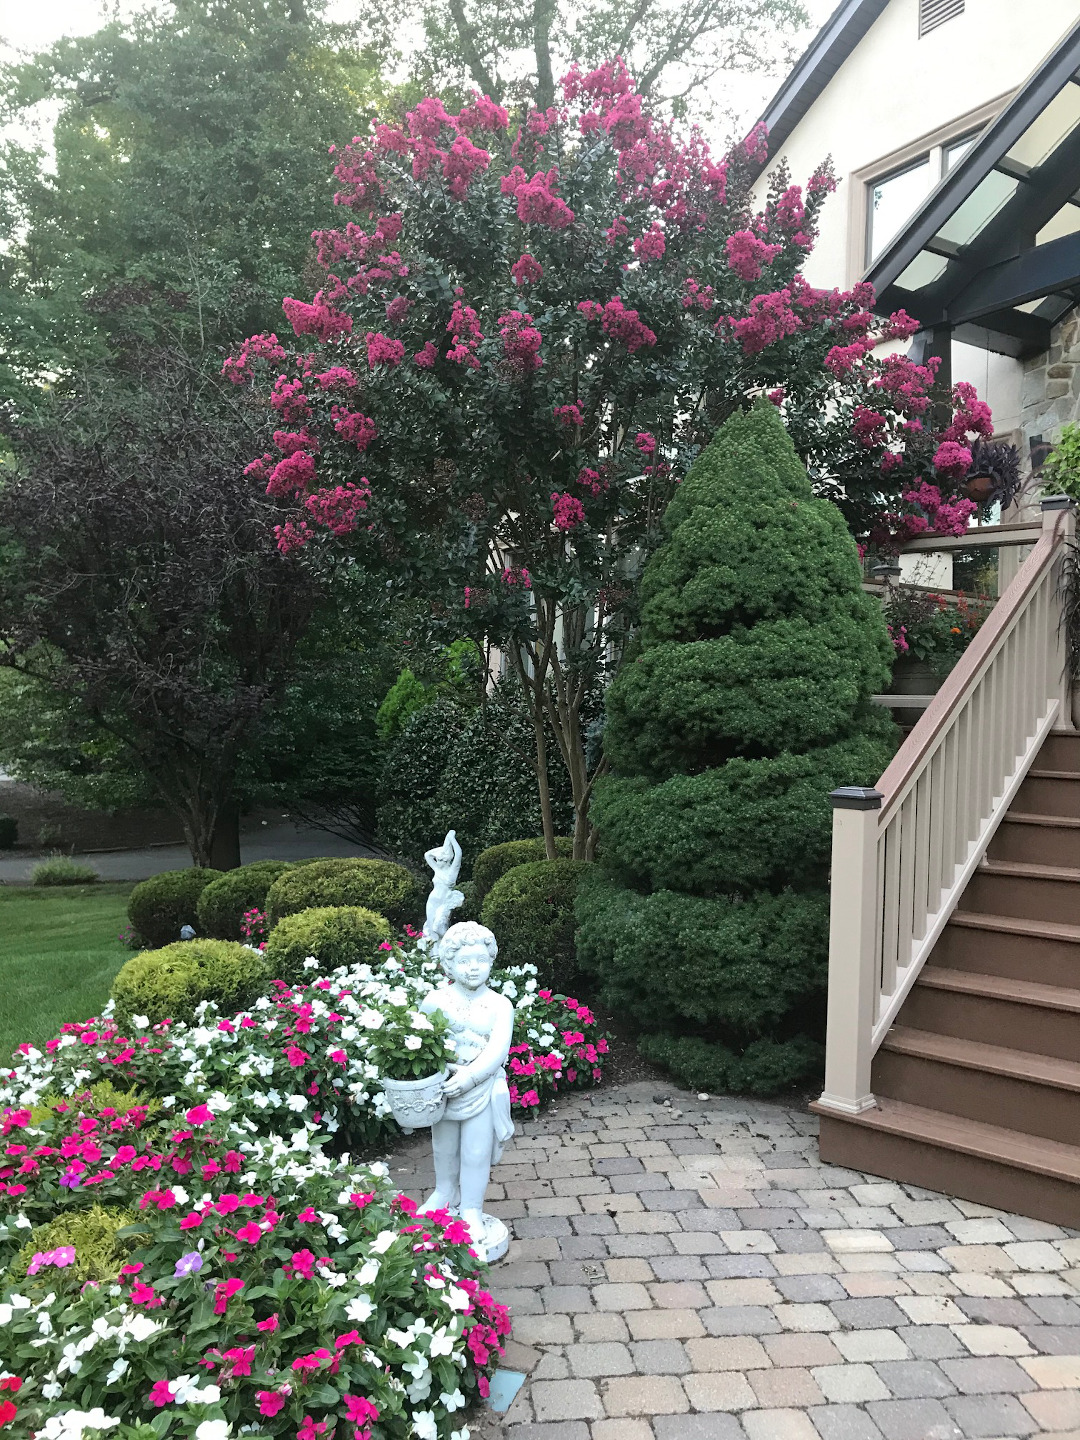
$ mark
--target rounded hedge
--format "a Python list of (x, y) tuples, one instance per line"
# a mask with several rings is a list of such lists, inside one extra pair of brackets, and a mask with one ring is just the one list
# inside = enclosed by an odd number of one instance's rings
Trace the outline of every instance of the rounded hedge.
[(144, 944), (152, 948), (164, 946), (179, 940), (181, 927), (188, 925), (199, 931), (198, 900), (207, 885), (221, 877), (223, 872), (208, 868), (190, 867), (156, 875), (137, 885), (129, 898), (127, 913), (129, 920)]
[[(541, 837), (511, 841), (488, 847), (479, 854), (473, 866), (472, 882), (475, 887), (476, 904), (482, 905), (488, 893), (499, 878), (509, 870), (521, 864), (547, 859), (545, 840)], [(557, 837), (555, 841), (557, 858), (572, 858), (573, 840), (565, 837)]]
[(499, 944), (499, 958), (502, 965), (536, 964), (540, 984), (561, 993), (573, 993), (578, 987), (579, 972), (576, 955), (575, 901), (581, 876), (592, 868), (590, 862), (562, 859), (534, 861), (514, 866), (496, 881), (482, 904), (482, 923), (493, 931)]
[(264, 909), (268, 891), (276, 879), (292, 866), (286, 861), (266, 860), (248, 864), (227, 872), (209, 883), (199, 896), (197, 908), (199, 934), (218, 939), (242, 940), (241, 922), (245, 913), (252, 908)]
[(424, 912), (419, 882), (407, 868), (392, 862), (363, 858), (320, 860), (286, 872), (275, 880), (266, 897), (266, 912), (269, 925), (274, 926), (285, 916), (309, 909), (328, 907), (362, 907), (384, 916), (395, 929), (419, 920)]
[(750, 1040), (782, 1034), (792, 1019), (813, 1039), (822, 1031), (828, 963), (828, 895), (824, 892), (758, 892), (746, 898), (724, 895), (709, 899), (663, 890), (646, 896), (619, 886), (603, 875), (590, 873), (581, 889), (578, 904), (578, 960), (604, 1006), (642, 1030), (680, 1035), (694, 1034), (742, 1050)]
[(236, 942), (198, 939), (143, 952), (127, 962), (115, 977), (111, 992), (121, 1024), (127, 1024), (136, 1015), (146, 1016), (152, 1025), (166, 1019), (192, 1022), (197, 1005), (204, 1001), (214, 1001), (226, 1015), (248, 1007), (269, 989), (270, 978), (263, 954)]
[(714, 1093), (728, 1092), (773, 1095), (820, 1076), (823, 1070), (824, 1046), (808, 1037), (796, 1035), (787, 1040), (759, 1039), (748, 1044), (742, 1051), (698, 1037), (659, 1034), (641, 1036), (637, 1048), (645, 1059), (664, 1068), (689, 1089)]
[(379, 957), (379, 946), (392, 938), (391, 927), (383, 916), (362, 907), (340, 906), (308, 909), (282, 918), (270, 933), (264, 953), (267, 970), (271, 977), (291, 985), (305, 977), (305, 960), (314, 958), (322, 969), (332, 969), (339, 966), (375, 962)]
[(604, 836), (603, 867), (627, 885), (648, 890), (672, 889), (699, 896), (713, 896), (719, 892), (824, 882), (830, 854), (832, 818), (828, 794), (838, 786), (873, 786), (895, 751), (895, 726), (884, 712), (867, 717), (862, 730), (832, 745), (800, 754), (787, 753), (759, 759), (736, 757), (723, 766), (653, 784), (642, 777), (603, 777), (597, 785), (590, 815)]

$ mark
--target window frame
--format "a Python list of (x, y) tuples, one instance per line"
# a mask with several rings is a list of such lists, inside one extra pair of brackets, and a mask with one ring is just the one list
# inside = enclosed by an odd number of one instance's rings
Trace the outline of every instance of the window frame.
[(870, 199), (874, 185), (903, 173), (929, 156), (931, 167), (931, 195), (944, 176), (944, 151), (946, 147), (980, 131), (998, 114), (1015, 92), (1011, 90), (998, 97), (915, 139), (851, 174), (847, 255), (847, 277), (849, 286), (859, 281), (870, 265), (870, 229), (872, 217)]

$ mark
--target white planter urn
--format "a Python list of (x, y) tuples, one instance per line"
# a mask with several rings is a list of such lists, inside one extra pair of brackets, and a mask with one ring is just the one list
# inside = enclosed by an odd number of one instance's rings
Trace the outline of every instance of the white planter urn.
[(437, 1124), (443, 1117), (447, 1103), (443, 1090), (443, 1086), (448, 1077), (449, 1071), (445, 1069), (435, 1075), (413, 1080), (399, 1080), (383, 1077), (383, 1090), (394, 1118), (403, 1129), (409, 1131)]

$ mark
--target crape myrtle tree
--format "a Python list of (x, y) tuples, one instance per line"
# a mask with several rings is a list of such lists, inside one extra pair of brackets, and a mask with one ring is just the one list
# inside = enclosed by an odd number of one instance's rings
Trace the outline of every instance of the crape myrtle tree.
[(874, 349), (916, 329), (908, 316), (875, 317), (867, 285), (845, 292), (814, 290), (800, 274), (821, 206), (834, 184), (825, 166), (801, 189), (778, 167), (763, 206), (755, 210), (749, 187), (768, 142), (760, 127), (722, 159), (713, 157), (698, 131), (685, 134), (649, 114), (621, 60), (584, 75), (575, 66), (563, 80), (559, 105), (528, 111), (514, 128), (504, 108), (479, 94), (453, 116), (437, 98), (424, 99), (399, 126), (382, 124), (331, 154), (345, 225), (312, 236), (325, 279), (311, 303), (289, 296), (282, 305), (298, 340), (287, 347), (272, 332), (251, 336), (225, 361), (224, 374), (265, 396), (274, 444), (246, 467), (252, 483), (295, 504), (277, 539), (297, 560), (343, 540), (388, 568), (402, 587), (426, 593), (448, 632), (497, 640), (520, 683), (536, 737), (536, 770), (549, 855), (556, 854), (547, 773), (547, 720), (573, 789), (575, 857), (590, 854), (589, 803), (598, 768), (585, 741), (590, 712), (635, 617), (636, 578), (671, 495), (722, 419), (764, 391), (779, 408), (816, 484), (837, 498), (855, 531), (895, 530), (895, 513), (943, 514), (970, 457), (960, 441), (989, 422), (972, 395), (958, 389), (949, 440), (924, 428), (934, 370)]
[(291, 677), (293, 654), (321, 592), (320, 578), (281, 557), (271, 533), (279, 504), (245, 479), (241, 468), (254, 436), (241, 397), (194, 366), (182, 349), (153, 348), (129, 353), (127, 394), (110, 377), (4, 428), (15, 457), (0, 484), (0, 662), (40, 681), (46, 694), (71, 701), (99, 735), (110, 738), (180, 821), (195, 865), (239, 864), (236, 773), (239, 754), (260, 718)]
[(664, 518), (665, 539), (647, 564), (642, 581), (642, 621), (635, 648), (607, 693), (604, 745), (614, 771), (600, 780), (593, 808), (602, 854), (578, 895), (580, 957), (606, 1004), (644, 1031), (642, 1049), (694, 1088), (773, 1090), (803, 1077), (818, 1064), (827, 958), (829, 791), (840, 785), (871, 784), (886, 766), (898, 737), (891, 718), (869, 701), (890, 674), (891, 647), (880, 605), (863, 591), (855, 544), (835, 506), (815, 496), (775, 407), (764, 402), (730, 418), (695, 462)]

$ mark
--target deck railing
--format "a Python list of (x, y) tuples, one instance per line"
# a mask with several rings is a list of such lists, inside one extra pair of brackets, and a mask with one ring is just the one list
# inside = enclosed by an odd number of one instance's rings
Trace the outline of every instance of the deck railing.
[(872, 1107), (871, 1061), (972, 876), (1049, 731), (1074, 729), (1070, 681), (1067, 673), (1061, 597), (1061, 565), (1076, 524), (1070, 502), (1057, 498), (1043, 502), (1042, 528), (1026, 537), (1035, 546), (964, 654), (874, 788), (834, 791), (827, 1052), (823, 1106), (851, 1115)]

